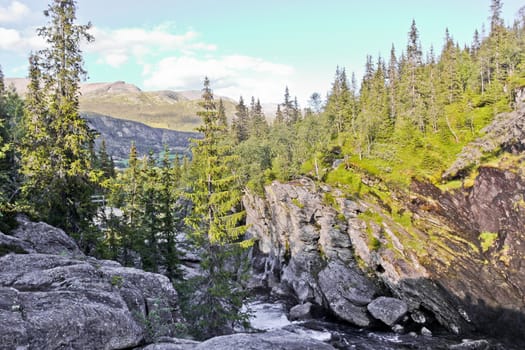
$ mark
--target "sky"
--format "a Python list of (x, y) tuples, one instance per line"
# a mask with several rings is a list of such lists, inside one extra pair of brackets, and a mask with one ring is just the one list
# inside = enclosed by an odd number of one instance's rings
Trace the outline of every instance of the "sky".
[[(253, 95), (264, 103), (282, 103), (285, 87), (289, 86), (290, 94), (297, 97), (301, 106), (306, 107), (309, 96), (316, 91), (325, 97), (330, 88), (337, 66), (345, 68), (349, 77), (354, 72), (357, 80), (361, 79), (367, 55), (388, 57), (393, 44), (398, 55), (406, 47), (410, 23), (415, 19), (424, 53), (432, 46), (438, 54), (443, 44), (446, 27), (461, 46), (471, 43), (474, 31), (488, 25), (490, 0), (202, 0), (77, 0), (77, 24), (92, 23), (91, 33), (95, 38), (94, 43), (83, 45), (85, 68), (88, 72), (88, 82), (102, 82), (123, 81), (134, 84), (143, 90), (201, 90), (204, 77), (208, 76), (215, 94), (237, 99), (242, 95), (246, 101)], [(46, 18), (41, 14), (51, 0), (0, 0), (0, 63), (5, 77), (26, 77), (28, 68), (27, 59), (30, 52), (42, 48), (44, 43), (36, 34), (36, 28), (46, 25)], [(503, 17), (508, 25), (512, 24), (524, 0), (503, 0)]]

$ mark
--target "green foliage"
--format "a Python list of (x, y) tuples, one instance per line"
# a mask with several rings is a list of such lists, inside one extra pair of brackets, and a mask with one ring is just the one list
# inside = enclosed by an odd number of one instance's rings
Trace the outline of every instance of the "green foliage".
[(85, 121), (78, 113), (79, 84), (81, 79), (86, 73), (82, 67), (81, 40), (92, 41), (92, 37), (88, 32), (90, 25), (75, 25), (76, 0), (54, 0), (44, 13), (49, 20), (47, 25), (37, 30), (38, 34), (47, 42), (48, 47), (31, 56), (29, 71), (30, 84), (27, 92), (24, 119), (24, 135), (21, 141), (21, 170), (25, 178), (21, 191), (24, 201), (38, 218), (63, 229), (77, 238), (82, 248), (87, 252), (91, 249), (84, 238), (83, 231), (90, 229), (92, 219), (98, 207), (90, 201), (95, 188), (91, 162), (94, 134)]
[[(242, 254), (249, 241), (243, 241), (243, 236), (246, 230), (244, 223), (245, 213), (241, 205), (241, 179), (236, 166), (239, 160), (228, 137), (228, 132), (216, 108), (209, 80), (204, 80), (202, 110), (198, 113), (204, 123), (198, 130), (203, 134), (203, 138), (195, 141), (195, 145), (192, 150), (193, 156), (191, 171), (193, 176), (187, 196), (193, 202), (193, 211), (185, 220), (192, 229), (192, 236), (195, 244), (201, 251), (201, 267), (204, 275), (186, 282), (193, 292), (192, 296), (186, 295), (183, 310), (186, 318), (192, 326), (191, 330), (198, 338), (202, 339), (230, 332), (236, 324), (246, 322), (247, 314), (240, 309), (247, 295), (242, 284), (245, 276), (242, 272), (246, 256)], [(187, 289), (183, 286), (181, 290), (183, 295)]]
[(490, 248), (494, 246), (494, 244), (498, 238), (498, 233), (488, 232), (481, 232), (479, 236), (480, 244), (483, 252), (487, 252)]
[(111, 278), (111, 285), (115, 287), (120, 288), (123, 286), (124, 280), (122, 276), (118, 275), (113, 275)]

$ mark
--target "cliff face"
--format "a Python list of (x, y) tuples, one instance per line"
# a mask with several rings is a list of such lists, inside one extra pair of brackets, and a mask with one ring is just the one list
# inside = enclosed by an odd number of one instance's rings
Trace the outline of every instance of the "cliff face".
[[(411, 213), (411, 224), (399, 222), (384, 209), (366, 200), (345, 198), (342, 192), (324, 185), (320, 187), (307, 179), (285, 184), (275, 182), (265, 188), (265, 199), (249, 194), (245, 199), (250, 227), (249, 233), (257, 238), (253, 259), (255, 277), (252, 281), (253, 286), (272, 288), (274, 292), (293, 296), (301, 303), (310, 302), (320, 305), (341, 319), (359, 326), (371, 326), (377, 324), (377, 315), (371, 313), (371, 307), (380, 296), (391, 296), (406, 304), (408, 313), (390, 324), (399, 323), (408, 329), (436, 326), (431, 322), (436, 321), (452, 332), (464, 334), (476, 330), (496, 336), (512, 336), (525, 330), (523, 319), (525, 283), (523, 263), (525, 206), (523, 200), (525, 179), (518, 173), (490, 168), (482, 168), (473, 186), (445, 194), (431, 184), (414, 182), (410, 195), (402, 199), (406, 204), (405, 210)], [(388, 305), (382, 312), (387, 312), (394, 306)]]
[(147, 155), (151, 150), (156, 154), (163, 152), (165, 145), (174, 154), (189, 154), (189, 150), (191, 139), (200, 137), (199, 133), (193, 132), (184, 132), (150, 127), (144, 124), (137, 122), (119, 119), (93, 113), (86, 113), (82, 116), (87, 119), (91, 128), (97, 131), (100, 135), (97, 139), (97, 145), (104, 139), (106, 144), (107, 151), (117, 162), (128, 159), (131, 145), (134, 142), (140, 155)]

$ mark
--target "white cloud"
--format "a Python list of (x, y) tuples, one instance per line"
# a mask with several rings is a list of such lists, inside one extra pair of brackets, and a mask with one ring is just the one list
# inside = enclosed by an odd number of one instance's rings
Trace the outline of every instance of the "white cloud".
[(20, 42), (21, 38), (20, 34), (17, 30), (11, 29), (1, 28), (0, 26), (0, 48), (5, 49), (3, 50), (8, 50), (18, 43)]
[(0, 7), (0, 23), (13, 23), (18, 21), (22, 19), (26, 16), (30, 14), (30, 9), (24, 4), (18, 1), (12, 1), (10, 5), (6, 7)]
[(271, 62), (258, 58), (240, 55), (222, 56), (224, 57), (199, 58), (190, 56), (170, 57), (163, 59), (153, 66), (148, 68), (148, 74), (144, 82), (145, 87), (151, 89), (171, 89), (176, 90), (201, 89), (204, 76), (209, 76), (212, 86), (216, 94), (237, 98), (242, 95), (246, 98), (253, 96), (259, 97), (262, 101), (271, 102), (280, 101), (286, 83), (294, 73), (294, 69), (286, 65)]
[(211, 51), (215, 50), (215, 46), (205, 43), (196, 41), (198, 34), (191, 30), (181, 34), (174, 34), (169, 31), (174, 25), (168, 23), (151, 29), (137, 28), (125, 28), (113, 30), (108, 30), (100, 28), (93, 28), (92, 33), (95, 38), (95, 42), (85, 47), (85, 51), (89, 53), (94, 53), (100, 56), (97, 62), (103, 62), (109, 64), (114, 67), (117, 67), (132, 59), (141, 64), (145, 64), (146, 58), (158, 56), (166, 53), (180, 51), (180, 52)]

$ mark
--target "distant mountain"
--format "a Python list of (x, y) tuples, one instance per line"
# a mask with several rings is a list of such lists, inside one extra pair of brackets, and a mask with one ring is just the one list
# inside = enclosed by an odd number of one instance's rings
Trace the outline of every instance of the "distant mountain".
[(153, 128), (142, 123), (114, 118), (107, 116), (94, 113), (81, 113), (82, 116), (87, 119), (91, 127), (100, 134), (96, 141), (98, 147), (104, 138), (108, 154), (112, 155), (118, 166), (125, 166), (128, 158), (131, 144), (135, 142), (139, 155), (147, 155), (151, 150), (157, 155), (161, 153), (166, 145), (172, 154), (189, 155), (189, 146), (192, 138), (198, 138), (199, 134), (195, 132), (184, 132), (157, 128)]
[[(176, 91), (167, 90), (155, 91), (143, 91), (135, 85), (126, 83), (122, 81), (107, 83), (86, 83), (81, 85), (80, 109), (81, 113), (94, 113), (109, 116), (120, 119), (130, 120), (142, 123), (152, 127), (163, 128), (172, 130), (193, 131), (200, 123), (200, 119), (196, 113), (200, 108), (198, 104), (201, 94), (200, 90)], [(19, 94), (25, 95), (29, 81), (25, 78), (5, 78), (6, 86), (13, 85)], [(216, 99), (222, 98), (226, 109), (226, 113), (229, 119), (233, 117), (237, 101), (227, 97), (216, 96)], [(263, 109), (268, 119), (273, 119), (277, 105), (270, 103), (263, 103)], [(249, 105), (251, 96), (245, 96), (245, 103)]]

